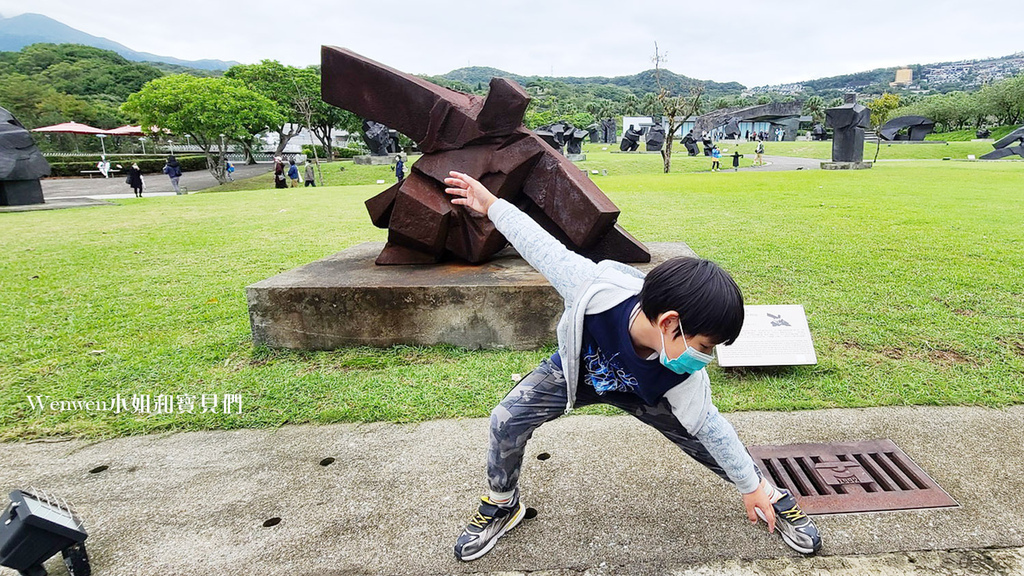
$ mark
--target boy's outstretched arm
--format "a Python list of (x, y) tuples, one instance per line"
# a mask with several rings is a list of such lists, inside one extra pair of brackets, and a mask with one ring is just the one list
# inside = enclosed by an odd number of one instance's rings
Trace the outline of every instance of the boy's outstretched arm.
[(453, 171), (444, 182), (449, 186), (445, 191), (454, 197), (452, 203), (464, 206), (474, 212), (488, 217), (525, 260), (548, 280), (569, 306), (575, 298), (580, 283), (593, 276), (597, 265), (592, 261), (570, 250), (533, 220), (508, 202), (500, 200), (478, 181), (465, 174)]
[(741, 493), (748, 518), (755, 524), (758, 518), (754, 509), (760, 509), (766, 520), (771, 531), (775, 526), (775, 514), (768, 495), (764, 490), (765, 481), (759, 478), (755, 464), (730, 422), (721, 414), (711, 401), (710, 384), (706, 370), (702, 370), (679, 385), (669, 390), (665, 395), (673, 413), (682, 426), (701, 443)]

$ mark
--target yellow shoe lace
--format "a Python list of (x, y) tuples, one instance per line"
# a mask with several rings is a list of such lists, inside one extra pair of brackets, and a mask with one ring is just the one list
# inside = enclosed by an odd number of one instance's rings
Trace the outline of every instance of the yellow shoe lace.
[[(474, 518), (470, 521), (470, 525), (482, 529), (493, 519), (493, 516), (484, 515), (478, 510)], [(480, 498), (485, 504), (494, 505), (494, 503), (486, 496)]]
[(806, 514), (801, 511), (798, 506), (795, 506), (790, 509), (780, 513), (789, 521), (795, 521), (800, 519), (806, 517)]
[(472, 521), (471, 519), (470, 525), (483, 529), (489, 522), (493, 517), (484, 515), (478, 511)]

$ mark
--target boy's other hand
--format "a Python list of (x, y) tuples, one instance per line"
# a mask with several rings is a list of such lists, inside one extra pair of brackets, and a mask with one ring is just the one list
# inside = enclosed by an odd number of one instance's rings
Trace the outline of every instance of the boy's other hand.
[(771, 534), (774, 530), (776, 518), (774, 508), (769, 497), (765, 492), (764, 487), (766, 480), (762, 479), (761, 484), (752, 492), (747, 494), (743, 494), (743, 500), (748, 518), (753, 524), (757, 523), (759, 519), (755, 510), (760, 510), (768, 525), (768, 530)]
[(445, 189), (445, 192), (453, 196), (452, 203), (465, 206), (474, 212), (486, 216), (490, 206), (498, 199), (489, 190), (478, 181), (462, 172), (450, 171), (450, 177), (443, 181), (450, 187)]

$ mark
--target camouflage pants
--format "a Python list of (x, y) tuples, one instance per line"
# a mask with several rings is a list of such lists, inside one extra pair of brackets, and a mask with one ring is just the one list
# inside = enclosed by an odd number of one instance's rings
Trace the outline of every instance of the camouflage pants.
[[(490, 414), (490, 435), (487, 468), (489, 488), (495, 492), (510, 492), (517, 484), (527, 442), (539, 426), (564, 414), (567, 401), (567, 390), (563, 372), (546, 358), (540, 366), (520, 381)], [(636, 395), (622, 392), (609, 392), (601, 396), (588, 384), (581, 382), (577, 388), (576, 407), (602, 403), (618, 407), (656, 429), (690, 456), (728, 482), (728, 477), (703, 445), (687, 432), (672, 413), (668, 400), (662, 399), (657, 405), (649, 405)]]

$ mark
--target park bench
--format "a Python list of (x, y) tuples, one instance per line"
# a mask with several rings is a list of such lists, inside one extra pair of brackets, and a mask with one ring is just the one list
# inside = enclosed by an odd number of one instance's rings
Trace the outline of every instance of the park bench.
[[(84, 175), (88, 173), (90, 180), (93, 176), (93, 174), (102, 175), (102, 172), (98, 170), (81, 170), (80, 173)], [(108, 174), (115, 174), (121, 171), (117, 169), (112, 169), (108, 171)]]

